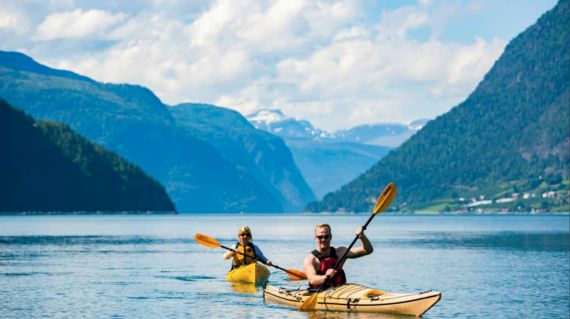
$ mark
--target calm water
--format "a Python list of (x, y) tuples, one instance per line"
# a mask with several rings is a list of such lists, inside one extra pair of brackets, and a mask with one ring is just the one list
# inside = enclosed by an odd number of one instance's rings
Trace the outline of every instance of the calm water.
[[(223, 259), (223, 249), (209, 249), (194, 242), (193, 236), (197, 231), (213, 237), (226, 245), (231, 245), (240, 226), (246, 224), (252, 228), (254, 240), (274, 263), (285, 268), (302, 269), (302, 259), (313, 247), (312, 231), (315, 224), (328, 221), (333, 227), (333, 245), (348, 245), (354, 237), (354, 229), (365, 222), (369, 215), (334, 216), (326, 215), (216, 215), (193, 216), (22, 216), (0, 217), (0, 318), (66, 317), (71, 318), (170, 318), (174, 317), (201, 318), (406, 318), (395, 316), (375, 316), (364, 314), (324, 313), (304, 313), (263, 302), (261, 290), (234, 286), (224, 280), (230, 262)], [(568, 318), (570, 302), (569, 258), (570, 244), (569, 216), (406, 216), (378, 215), (366, 231), (376, 250), (372, 255), (348, 261), (345, 267), (349, 281), (392, 292), (414, 292), (432, 289), (443, 292), (443, 299), (423, 317), (432, 318)], [(306, 284), (290, 281), (284, 273), (272, 268), (270, 284), (294, 287)]]

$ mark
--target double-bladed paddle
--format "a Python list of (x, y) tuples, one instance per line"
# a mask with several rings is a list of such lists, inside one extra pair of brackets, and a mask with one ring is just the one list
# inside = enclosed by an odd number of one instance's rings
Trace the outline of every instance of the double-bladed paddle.
[[(389, 183), (385, 188), (382, 193), (379, 197), (372, 213), (368, 220), (362, 227), (362, 231), (364, 231), (372, 220), (379, 212), (383, 212), (391, 203), (396, 195), (397, 191), (396, 187), (393, 183)], [(318, 291), (313, 294), (302, 303), (299, 309), (302, 311), (310, 311), (315, 309), (317, 302), (319, 293), (324, 289), (326, 282), (325, 280), (319, 287)], [(358, 239), (358, 235), (357, 235), (341, 258), (339, 260), (333, 269), (337, 271), (344, 262), (348, 256), (348, 253)]]
[[(223, 248), (230, 251), (246, 256), (245, 254), (229, 247), (223, 245), (215, 239), (210, 237), (203, 234), (197, 233), (195, 235), (195, 240), (199, 243), (205, 246), (213, 249), (218, 248)], [(306, 280), (307, 278), (306, 274), (300, 270), (290, 269), (285, 269), (273, 264), (269, 266), (271, 266), (282, 271), (286, 272), (289, 277), (293, 280)], [(257, 261), (262, 262), (256, 259), (256, 263)]]

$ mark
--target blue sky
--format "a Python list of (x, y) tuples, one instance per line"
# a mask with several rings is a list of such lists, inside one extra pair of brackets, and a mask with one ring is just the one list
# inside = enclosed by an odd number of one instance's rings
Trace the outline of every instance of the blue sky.
[(492, 66), (510, 40), (535, 22), (544, 13), (557, 3), (552, 0), (505, 0), (331, 1), (280, 0), (276, 1), (236, 0), (201, 1), (165, 0), (117, 1), (31, 0), (10, 1), (0, 0), (0, 50), (23, 52), (51, 67), (71, 70), (103, 82), (140, 84), (153, 90), (164, 103), (204, 102), (235, 109), (246, 115), (259, 109), (278, 108), (289, 116), (310, 120), (317, 127), (331, 131), (367, 123), (393, 122), (406, 123), (421, 118), (434, 118), (464, 100)]

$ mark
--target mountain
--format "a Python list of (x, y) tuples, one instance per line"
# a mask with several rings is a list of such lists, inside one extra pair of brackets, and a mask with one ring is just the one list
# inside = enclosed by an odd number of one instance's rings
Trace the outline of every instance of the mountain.
[(383, 158), (380, 162), (336, 192), (327, 194), (322, 201), (309, 204), (307, 209), (311, 211), (369, 211), (382, 188), (391, 180), (399, 187), (399, 194), (390, 209), (400, 211), (416, 210), (443, 211), (486, 210), (493, 211), (568, 211), (570, 147), (570, 42), (568, 28), (570, 21), (569, 1), (563, 0), (525, 31), (510, 42), (502, 55), (467, 99), (445, 114), (433, 120), (401, 146)]
[(171, 107), (170, 111), (176, 120), (178, 126), (192, 136), (198, 136), (218, 150), (229, 161), (241, 170), (248, 172), (252, 177), (271, 193), (272, 197), (278, 200), (285, 212), (299, 212), (305, 204), (315, 199), (314, 194), (303, 178), (297, 167), (289, 150), (281, 138), (255, 128), (241, 115), (235, 111), (207, 104), (184, 103)]
[(376, 163), (389, 152), (391, 148), (352, 142), (344, 142), (318, 141), (303, 139), (285, 139), (301, 172), (315, 193), (318, 198), (322, 198), (326, 193), (337, 190), (343, 185), (353, 179)]
[(37, 122), (0, 99), (0, 148), (3, 152), (0, 161), (0, 212), (39, 211), (174, 211), (175, 207), (162, 186), (140, 169), (119, 156), (92, 143), (66, 126), (59, 123), (42, 121)]
[(282, 111), (275, 109), (262, 109), (246, 116), (246, 117), (256, 128), (267, 131), (286, 139), (292, 138), (299, 139), (309, 139), (317, 141), (336, 142), (350, 142), (381, 146), (386, 147), (397, 147), (425, 125), (429, 121), (425, 119), (416, 120), (408, 124), (392, 123), (385, 123), (367, 124), (354, 127), (350, 129), (340, 130), (331, 133), (314, 127), (311, 123), (305, 120), (291, 118), (284, 115)]
[[(21, 53), (0, 51), (0, 95), (13, 105), (25, 111), (36, 118), (62, 122), (89, 139), (119, 154), (140, 167), (164, 185), (179, 212), (186, 213), (283, 212), (284, 208), (281, 199), (274, 196), (274, 190), (269, 190), (254, 176), (259, 170), (251, 174), (231, 161), (231, 157), (223, 154), (224, 149), (218, 149), (207, 142), (208, 129), (195, 130), (191, 135), (186, 127), (179, 126), (167, 107), (149, 90), (141, 86), (122, 84), (104, 84), (68, 71), (57, 70), (41, 65)], [(266, 181), (274, 178), (276, 184), (281, 173), (290, 167), (264, 171)], [(287, 207), (300, 207), (312, 198), (300, 196), (303, 203), (287, 203)], [(292, 186), (291, 194), (304, 188), (302, 184)], [(260, 152), (257, 156), (266, 156)]]
[(376, 163), (382, 157), (392, 148), (366, 144), (357, 140), (358, 135), (341, 136), (335, 133), (329, 133), (314, 127), (311, 123), (305, 120), (299, 120), (287, 117), (279, 110), (261, 110), (246, 116), (247, 120), (257, 128), (274, 134), (282, 138), (290, 149), (294, 159), (302, 174), (318, 198), (322, 198), (326, 193), (336, 190), (342, 185), (353, 179)]
[(349, 141), (381, 146), (398, 147), (429, 122), (427, 119), (419, 119), (408, 124), (392, 123), (384, 123), (360, 125), (347, 130), (341, 130), (334, 133), (337, 140)]
[(274, 134), (286, 139), (291, 138), (296, 138), (317, 140), (328, 139), (332, 137), (332, 135), (322, 130), (313, 127), (311, 123), (305, 120), (300, 120), (287, 117), (280, 110), (272, 109), (262, 109), (246, 116), (248, 121), (257, 128)]

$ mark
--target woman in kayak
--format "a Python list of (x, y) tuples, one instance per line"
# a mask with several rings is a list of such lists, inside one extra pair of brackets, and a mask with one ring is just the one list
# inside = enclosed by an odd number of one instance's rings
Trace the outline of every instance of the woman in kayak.
[[(342, 246), (335, 248), (330, 245), (332, 238), (331, 227), (327, 224), (318, 224), (315, 229), (315, 237), (317, 249), (312, 251), (304, 260), (304, 269), (309, 281), (311, 288), (319, 288), (321, 284), (326, 283), (325, 288), (342, 285), (346, 282), (346, 277), (341, 264), (337, 271), (333, 270), (337, 262), (347, 251), (347, 247)], [(351, 248), (346, 257), (352, 259), (361, 257), (369, 254), (373, 252), (373, 247), (361, 228), (358, 228), (355, 233), (360, 238), (361, 246)]]
[(240, 266), (249, 264), (254, 263), (258, 260), (267, 265), (271, 266), (272, 262), (266, 258), (260, 248), (256, 245), (251, 242), (252, 238), (252, 234), (250, 228), (247, 226), (242, 226), (238, 232), (238, 241), (235, 246), (235, 250), (238, 252), (237, 254), (233, 251), (229, 251), (223, 256), (227, 259), (233, 257), (232, 266), (231, 270)]

